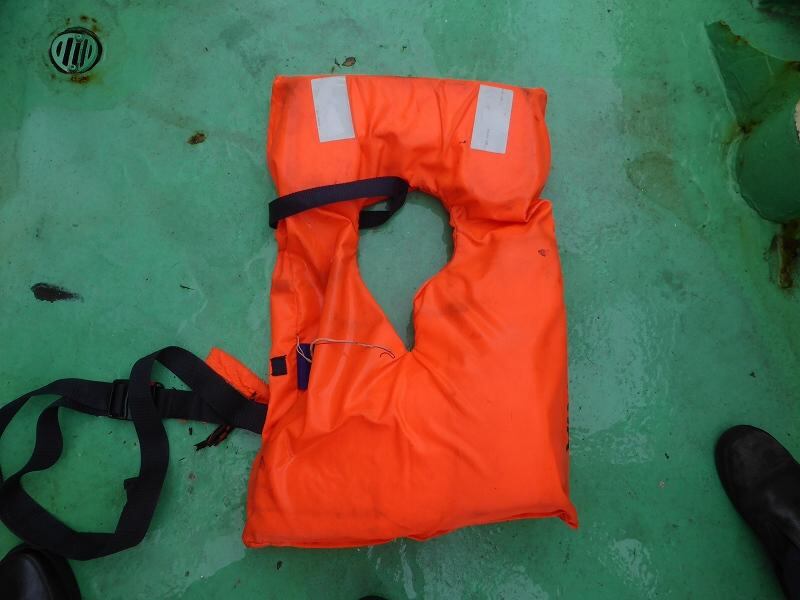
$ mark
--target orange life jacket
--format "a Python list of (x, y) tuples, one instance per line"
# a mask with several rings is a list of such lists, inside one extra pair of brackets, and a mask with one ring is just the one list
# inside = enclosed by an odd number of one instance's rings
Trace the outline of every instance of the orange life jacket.
[[(197, 449), (219, 444), (234, 427), (262, 433), (263, 444), (251, 469), (244, 540), (248, 546), (340, 547), (373, 544), (404, 536), (421, 540), (464, 526), (512, 519), (556, 516), (575, 527), (578, 519), (568, 496), (567, 377), (565, 314), (561, 278), (550, 203), (540, 198), (550, 164), (543, 91), (475, 82), (366, 76), (362, 77), (279, 77), (274, 83), (268, 145), (269, 167), (281, 197), (270, 205), (270, 223), (276, 225), (279, 250), (271, 288), (272, 350), (270, 386), (222, 350), (214, 349), (204, 362), (182, 348), (167, 347), (135, 362), (129, 379), (111, 383), (62, 378), (0, 407), (0, 435), (30, 398), (42, 395), (58, 396), (39, 416), (34, 451), (23, 469), (0, 478), (0, 520), (20, 538), (65, 557), (87, 560), (136, 546), (147, 533), (170, 462), (168, 440), (162, 418), (188, 418), (220, 425)], [(134, 422), (140, 449), (140, 474), (125, 481), (127, 499), (114, 532), (83, 532), (72, 529), (25, 492), (21, 478), (54, 465), (64, 448), (58, 420), (59, 408)], [(414, 300), (415, 347), (408, 350), (362, 281), (357, 266), (358, 229), (380, 224), (402, 206), (409, 186), (439, 198), (450, 212), (455, 251), (448, 265), (419, 289)], [(189, 389), (167, 389), (151, 381), (156, 361), (173, 371)], [(385, 196), (389, 210), (361, 212)]]
[[(568, 496), (568, 445), (566, 324), (561, 275), (550, 202), (539, 198), (551, 163), (543, 90), (467, 81), (367, 76), (276, 78), (273, 88), (267, 151), (270, 172), (282, 197), (271, 207), (281, 218), (277, 228), (278, 254), (271, 287), (272, 357), (268, 414), (250, 480), (244, 541), (247, 546), (342, 547), (381, 543), (401, 536), (422, 540), (471, 524), (555, 516), (576, 527), (577, 514)], [(385, 219), (361, 210), (390, 194), (397, 208), (405, 191), (395, 193), (398, 180), (439, 199), (449, 211), (454, 241), (453, 259), (415, 294), (413, 310), (415, 347), (408, 350), (359, 276), (357, 260), (359, 221)], [(216, 351), (208, 362), (230, 381), (248, 376), (234, 359)], [(266, 398), (265, 390), (241, 384), (239, 390)], [(326, 205), (325, 196), (341, 201)]]

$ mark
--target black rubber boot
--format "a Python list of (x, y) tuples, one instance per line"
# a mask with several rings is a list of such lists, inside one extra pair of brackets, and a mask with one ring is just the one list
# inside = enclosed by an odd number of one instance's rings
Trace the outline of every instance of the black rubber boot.
[(728, 430), (719, 438), (715, 451), (716, 467), (722, 484), (734, 507), (757, 535), (772, 560), (786, 595), (793, 600), (800, 597), (800, 591), (797, 587), (800, 580), (800, 572), (786, 572), (787, 557), (795, 556), (800, 549), (800, 465), (778, 441), (763, 430), (747, 425), (739, 425)]
[(0, 562), (0, 596), (5, 600), (80, 600), (81, 596), (73, 573), (66, 559), (46, 551), (36, 549), (28, 545), (23, 544), (11, 550)]

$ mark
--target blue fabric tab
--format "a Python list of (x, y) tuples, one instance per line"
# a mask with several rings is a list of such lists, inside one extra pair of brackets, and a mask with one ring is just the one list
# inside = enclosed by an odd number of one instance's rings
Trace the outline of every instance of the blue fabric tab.
[(310, 378), (311, 364), (305, 357), (311, 358), (311, 344), (307, 343), (298, 344), (296, 360), (297, 360), (297, 386), (299, 390), (307, 390)]

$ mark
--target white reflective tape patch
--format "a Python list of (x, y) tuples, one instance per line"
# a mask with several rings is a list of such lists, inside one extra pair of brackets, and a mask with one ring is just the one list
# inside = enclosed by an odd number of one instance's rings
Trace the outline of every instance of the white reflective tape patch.
[(506, 151), (513, 98), (513, 90), (484, 85), (480, 85), (476, 112), (471, 141), (471, 149), (504, 154)]
[(319, 78), (311, 80), (313, 99), (319, 138), (320, 142), (324, 142), (355, 138), (346, 80), (344, 76)]

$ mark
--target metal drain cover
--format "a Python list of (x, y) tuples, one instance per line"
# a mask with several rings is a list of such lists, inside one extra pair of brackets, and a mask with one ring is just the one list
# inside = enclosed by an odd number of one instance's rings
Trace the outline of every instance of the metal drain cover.
[(96, 65), (100, 57), (102, 49), (100, 42), (93, 32), (84, 28), (70, 28), (58, 34), (53, 40), (50, 47), (50, 57), (53, 64), (60, 72), (73, 74), (87, 72)]

